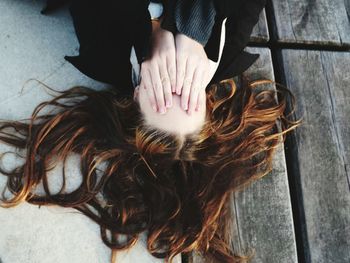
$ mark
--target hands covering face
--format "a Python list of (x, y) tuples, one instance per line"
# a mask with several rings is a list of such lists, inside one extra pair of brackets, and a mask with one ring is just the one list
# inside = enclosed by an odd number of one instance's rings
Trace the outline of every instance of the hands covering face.
[(167, 108), (172, 107), (172, 93), (176, 93), (181, 96), (181, 107), (190, 114), (204, 103), (203, 96), (199, 96), (201, 89), (205, 89), (215, 73), (213, 66), (214, 62), (208, 59), (203, 46), (198, 42), (184, 35), (179, 33), (174, 36), (170, 31), (165, 30), (160, 27), (160, 22), (152, 23), (153, 30), (152, 37), (152, 48), (150, 57), (141, 64), (141, 77), (140, 88), (146, 89), (152, 108), (159, 113), (164, 114)]

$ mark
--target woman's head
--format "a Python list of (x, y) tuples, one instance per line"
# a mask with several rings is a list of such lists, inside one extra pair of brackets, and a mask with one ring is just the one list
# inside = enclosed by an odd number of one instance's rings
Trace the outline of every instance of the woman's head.
[[(171, 258), (177, 254), (197, 250), (217, 262), (239, 262), (242, 258), (235, 255), (230, 246), (229, 227), (226, 223), (230, 218), (228, 202), (230, 194), (269, 172), (274, 149), (281, 141), (280, 135), (295, 127), (297, 123), (289, 121), (284, 114), (288, 89), (278, 88), (278, 103), (275, 98), (276, 92), (272, 90), (261, 91), (257, 89), (259, 82), (244, 85), (236, 90), (233, 81), (227, 81), (213, 86), (206, 92), (205, 119), (196, 132), (184, 133), (183, 137), (163, 129), (146, 116), (142, 105), (130, 98), (121, 98), (115, 90), (94, 91), (83, 87), (76, 87), (68, 90), (52, 100), (39, 105), (35, 110), (30, 121), (0, 123), (0, 140), (21, 149), (26, 149), (25, 163), (11, 171), (0, 171), (8, 177), (8, 187), (14, 196), (4, 198), (2, 205), (13, 206), (24, 200), (36, 204), (52, 203), (77, 209), (97, 222), (101, 227), (102, 238), (106, 245), (114, 249), (126, 248), (135, 243), (140, 232), (147, 231), (147, 248), (156, 257)], [(66, 193), (63, 188), (58, 194), (51, 194), (47, 184), (49, 171), (54, 160), (66, 160), (71, 152), (81, 155), (82, 184), (74, 192)], [(41, 182), (46, 183), (44, 196), (35, 195), (31, 191)], [(119, 233), (126, 235), (128, 240), (121, 242), (118, 238)], [(40, 114), (42, 109), (51, 108), (48, 113)], [(277, 120), (283, 125), (279, 131)]]
[(145, 123), (158, 129), (175, 135), (182, 139), (187, 135), (195, 133), (200, 131), (205, 122), (206, 108), (205, 101), (206, 103), (206, 94), (204, 89), (199, 93), (201, 103), (198, 111), (195, 111), (190, 115), (182, 109), (181, 104), (181, 96), (176, 94), (177, 93), (172, 93), (172, 107), (168, 108), (165, 114), (161, 114), (156, 112), (152, 109), (151, 104), (148, 98), (147, 92), (145, 89), (136, 87), (135, 92), (135, 101), (139, 104), (141, 112), (144, 118), (142, 119)]

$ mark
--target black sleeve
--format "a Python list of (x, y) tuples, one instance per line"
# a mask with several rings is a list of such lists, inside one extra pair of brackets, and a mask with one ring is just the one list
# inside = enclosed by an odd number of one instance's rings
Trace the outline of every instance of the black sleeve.
[(142, 47), (144, 43), (151, 31), (151, 27), (147, 7), (149, 2), (146, 0), (138, 0), (118, 1), (110, 0), (106, 1), (86, 0), (74, 0), (69, 8), (80, 47), (78, 56), (66, 56), (65, 58), (84, 74), (96, 80), (112, 84), (125, 91), (133, 88), (131, 71), (130, 54), (132, 46), (134, 46), (140, 57), (142, 56)]
[[(258, 21), (260, 13), (266, 4), (266, 0), (213, 0), (209, 1), (203, 0), (169, 0), (163, 1), (164, 7), (164, 17), (161, 27), (174, 33), (178, 32), (178, 25), (181, 24), (189, 28), (181, 28), (185, 33), (200, 42), (202, 37), (202, 43), (206, 43), (205, 48), (208, 58), (216, 62), (218, 61), (218, 57), (222, 22), (227, 17), (226, 28), (226, 36), (225, 45), (230, 45), (230, 53), (238, 55), (246, 46), (249, 42), (250, 36), (254, 26)], [(201, 16), (202, 21), (198, 25), (194, 22), (195, 18), (191, 17), (191, 10), (197, 10), (196, 12), (200, 13), (205, 9), (210, 18), (207, 22), (204, 21), (205, 15)], [(176, 21), (177, 18), (181, 18), (183, 21)], [(208, 8), (214, 6), (214, 9)], [(188, 19), (187, 23), (184, 22)], [(186, 32), (191, 31), (191, 33)]]
[(216, 11), (215, 9), (213, 0), (172, 0), (164, 2), (165, 6), (164, 10), (165, 10), (164, 18), (161, 27), (175, 33), (179, 32), (195, 40), (205, 46), (209, 39), (215, 20)]
[(248, 44), (253, 29), (256, 23), (258, 22), (260, 13), (266, 4), (266, 0), (214, 0), (214, 5), (217, 13), (216, 20), (213, 30), (207, 45), (205, 47), (205, 51), (210, 59), (216, 62), (218, 61), (219, 44), (220, 44), (221, 26), (222, 22), (226, 17), (226, 33), (223, 57), (229, 52), (231, 58), (239, 54)]
[(226, 38), (221, 59), (216, 72), (212, 80), (212, 83), (237, 75), (243, 72), (253, 64), (259, 56), (258, 54), (251, 54), (243, 50), (248, 44), (253, 28), (258, 21), (260, 13), (266, 4), (266, 0), (226, 0), (228, 1), (215, 0), (217, 10), (221, 16), (227, 16), (226, 27)]
[(259, 19), (259, 16), (266, 4), (266, 0), (241, 0), (237, 1), (231, 0), (224, 1), (220, 0), (215, 0), (218, 2), (226, 2), (226, 4), (220, 8), (229, 8), (229, 10), (232, 10), (228, 17), (226, 24), (226, 39), (225, 43), (229, 45), (233, 46), (237, 49), (237, 53), (244, 49), (248, 43), (250, 39), (251, 34), (254, 27), (257, 23)]

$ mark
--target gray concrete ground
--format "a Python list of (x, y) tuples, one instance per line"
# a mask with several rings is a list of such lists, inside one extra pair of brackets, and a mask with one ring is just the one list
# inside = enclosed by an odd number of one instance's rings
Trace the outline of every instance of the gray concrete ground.
[[(61, 10), (50, 16), (44, 16), (39, 13), (45, 2), (33, 0), (0, 0), (0, 118), (14, 120), (29, 117), (32, 111), (37, 104), (50, 98), (43, 87), (36, 81), (29, 79), (37, 79), (58, 90), (63, 90), (75, 85), (84, 85), (98, 89), (105, 88), (105, 84), (97, 82), (85, 76), (63, 59), (64, 55), (73, 55), (77, 53), (78, 43), (74, 33), (74, 29), (67, 9)], [(110, 256), (110, 249), (104, 245), (100, 237), (99, 226), (83, 215), (79, 214), (76, 210), (57, 207), (40, 207), (24, 203), (16, 207), (8, 209), (0, 208), (0, 263), (56, 263), (61, 262), (77, 263), (81, 262), (90, 263), (108, 263)], [(118, 263), (139, 262), (163, 262), (150, 255), (146, 249), (144, 235), (134, 248), (126, 252), (120, 253), (117, 259)], [(79, 182), (79, 173), (76, 160), (73, 155), (68, 166), (69, 184), (72, 190)], [(51, 185), (60, 186), (59, 167), (52, 171)], [(7, 167), (13, 166), (16, 160), (10, 156), (5, 157), (3, 165)], [(8, 146), (0, 144), (0, 153), (9, 150)], [(4, 176), (0, 175), (0, 189), (4, 186), (5, 180)]]

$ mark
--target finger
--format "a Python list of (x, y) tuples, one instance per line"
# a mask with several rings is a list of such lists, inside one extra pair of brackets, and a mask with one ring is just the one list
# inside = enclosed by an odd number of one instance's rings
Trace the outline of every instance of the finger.
[(192, 113), (195, 109), (197, 106), (198, 99), (199, 93), (202, 88), (202, 84), (204, 69), (203, 67), (198, 67), (195, 71), (193, 77), (192, 84), (191, 82), (190, 95), (188, 105), (188, 114), (192, 114)]
[(165, 106), (167, 107), (171, 107), (172, 103), (172, 95), (170, 79), (169, 78), (167, 69), (165, 64), (161, 64), (159, 69), (160, 71), (160, 76), (163, 89), (163, 91), (165, 102)]
[(176, 59), (175, 52), (171, 55), (167, 56), (167, 60), (166, 61), (167, 65), (167, 69), (170, 80), (171, 87), (171, 91), (174, 92), (176, 91)]
[(157, 106), (154, 92), (150, 74), (148, 70), (142, 75), (140, 86), (141, 90), (142, 88), (146, 90), (148, 98), (150, 102), (151, 106), (156, 113), (157, 111)]
[[(198, 96), (198, 98), (196, 110), (197, 112), (202, 106), (202, 105), (206, 103), (206, 92), (202, 90), (201, 90)], [(203, 95), (200, 93), (204, 92), (204, 94)]]
[(163, 114), (164, 113), (166, 112), (165, 106), (164, 99), (163, 89), (160, 77), (159, 70), (158, 66), (154, 66), (150, 72), (151, 73), (151, 77), (153, 89), (155, 96), (156, 101), (159, 113)]
[(186, 65), (186, 59), (182, 56), (177, 56), (176, 61), (176, 92), (179, 96), (180, 95), (182, 91), (183, 83), (185, 75)]
[(186, 67), (186, 71), (184, 79), (183, 84), (181, 95), (181, 104), (183, 109), (186, 110), (188, 109), (188, 103), (190, 92), (193, 76), (195, 69), (194, 63), (190, 63), (192, 62), (189, 60), (187, 60)]

